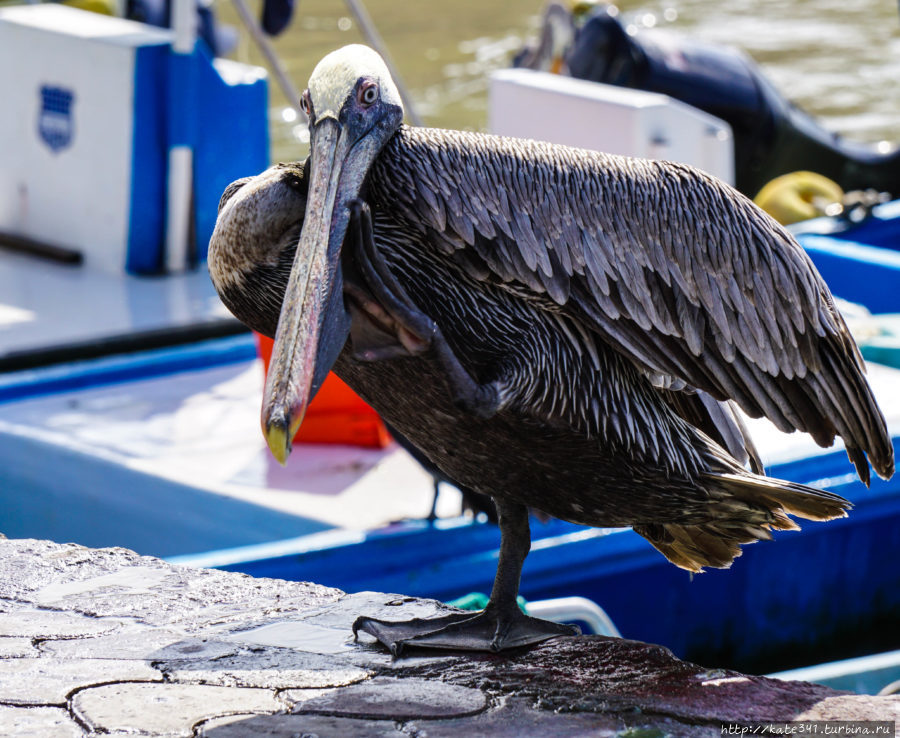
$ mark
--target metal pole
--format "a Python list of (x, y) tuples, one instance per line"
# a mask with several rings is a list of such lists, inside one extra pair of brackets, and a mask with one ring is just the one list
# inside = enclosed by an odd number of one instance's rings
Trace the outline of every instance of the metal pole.
[[(278, 56), (253, 16), (244, 0), (232, 0), (238, 14), (272, 69), (285, 97), (304, 122), (308, 120), (300, 104), (300, 95), (288, 76)], [(359, 0), (345, 0), (349, 9), (356, 18), (362, 32), (368, 41), (384, 59), (397, 86), (409, 116), (414, 125), (422, 126), (423, 122), (413, 106), (411, 98), (400, 76), (387, 51), (384, 43), (365, 8)]]
[(193, 143), (194, 137), (193, 80), (192, 57), (196, 38), (195, 25), (196, 17), (195, 0), (174, 0), (172, 7), (172, 26), (174, 33), (169, 64), (169, 93), (167, 204), (166, 248), (165, 265), (168, 272), (180, 272), (186, 269), (191, 259), (193, 191)]
[(295, 109), (303, 122), (308, 122), (307, 117), (303, 111), (300, 102), (300, 95), (288, 76), (277, 54), (254, 18), (244, 0), (232, 0), (238, 14), (250, 33), (261, 52), (271, 67), (278, 83), (289, 104)]
[(399, 91), (409, 117), (415, 126), (422, 126), (423, 122), (413, 106), (412, 101), (400, 76), (387, 51), (386, 47), (375, 26), (362, 3), (361, 0), (345, 0), (347, 6), (356, 18), (364, 35), (369, 43), (383, 58)]

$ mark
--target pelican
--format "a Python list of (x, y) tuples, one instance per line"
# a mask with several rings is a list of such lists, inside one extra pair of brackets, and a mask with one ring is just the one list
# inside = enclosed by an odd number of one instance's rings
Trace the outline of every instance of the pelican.
[(884, 420), (864, 376), (865, 366), (827, 287), (803, 251), (787, 232), (734, 189), (691, 167), (474, 133), (406, 127), (398, 91), (378, 54), (356, 44), (333, 52), (316, 65), (303, 99), (310, 121), (310, 161), (279, 167), (226, 190), (209, 252), (210, 273), (221, 298), (238, 318), (276, 339), (262, 405), (262, 429), (272, 452), (283, 464), (309, 401), (331, 368), (450, 479), (494, 498), (501, 530), (499, 561), (489, 604), (484, 611), (399, 623), (358, 617), (353, 630), (371, 633), (396, 655), (409, 647), (499, 651), (574, 632), (570, 627), (527, 617), (515, 606), (522, 566), (531, 545), (527, 508), (592, 526), (632, 526), (675, 565), (693, 572), (730, 565), (744, 543), (771, 538), (771, 529), (795, 529), (791, 516), (822, 521), (845, 515), (850, 503), (837, 495), (765, 476), (732, 404), (787, 431), (804, 431), (825, 447), (840, 435), (861, 479), (869, 483), (869, 464), (885, 479), (893, 473), (893, 451)]

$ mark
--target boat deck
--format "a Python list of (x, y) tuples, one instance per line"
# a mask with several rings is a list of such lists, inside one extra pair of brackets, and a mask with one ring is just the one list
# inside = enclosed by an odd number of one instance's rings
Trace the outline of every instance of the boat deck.
[(102, 354), (114, 350), (125, 350), (235, 333), (244, 329), (228, 312), (216, 294), (205, 267), (191, 272), (161, 277), (141, 277), (64, 264), (0, 249), (0, 371)]
[[(0, 382), (0, 450), (0, 465), (8, 479), (0, 494), (6, 512), (3, 532), (12, 537), (37, 535), (98, 545), (123, 545), (159, 555), (175, 555), (296, 536), (334, 528), (365, 530), (401, 519), (428, 515), (432, 498), (432, 478), (400, 448), (392, 446), (384, 450), (307, 444), (297, 446), (287, 467), (281, 467), (270, 455), (258, 427), (263, 377), (250, 335), (207, 341), (204, 345), (148, 353), (140, 358), (109, 359), (9, 373)], [(440, 495), (439, 515), (459, 511), (459, 494), (449, 490)], [(79, 517), (92, 521), (81, 530), (73, 530)], [(68, 515), (46, 512), (66, 508)], [(50, 470), (42, 460), (54, 459)]]
[[(288, 538), (336, 528), (363, 531), (403, 519), (424, 517), (431, 507), (432, 479), (402, 450), (395, 446), (382, 450), (310, 444), (298, 444), (286, 468), (272, 460), (258, 427), (263, 376), (250, 336), (214, 340), (196, 346), (5, 374), (0, 384), (0, 468), (5, 469), (7, 495), (0, 492), (7, 513), (3, 531), (9, 536), (37, 536), (102, 545), (127, 545), (140, 551), (169, 556)], [(752, 420), (749, 425), (767, 466), (826, 453), (803, 434), (781, 434), (766, 420)], [(900, 434), (900, 370), (871, 364), (870, 379), (894, 434)], [(459, 494), (449, 490), (441, 494), (438, 515), (450, 516), (459, 512)], [(71, 533), (75, 520), (91, 520), (90, 529)], [(54, 458), (54, 468), (47, 470), (41, 460)], [(68, 516), (45, 511), (67, 509)]]

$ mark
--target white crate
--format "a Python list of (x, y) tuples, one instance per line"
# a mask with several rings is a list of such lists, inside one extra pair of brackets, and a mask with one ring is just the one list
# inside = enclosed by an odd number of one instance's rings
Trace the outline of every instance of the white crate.
[(662, 94), (634, 90), (525, 69), (507, 69), (492, 73), (490, 80), (488, 122), (490, 132), (502, 135), (534, 139), (628, 156), (671, 160), (696, 166), (729, 183), (734, 184), (734, 163), (733, 140), (730, 126), (720, 119)]
[(172, 33), (129, 21), (85, 12), (54, 4), (0, 8), (0, 98), (3, 109), (0, 119), (0, 230), (81, 251), (90, 266), (119, 271), (124, 268), (126, 250), (138, 234), (130, 234), (133, 188), (138, 160), (134, 153), (146, 150), (143, 142), (135, 141), (135, 114), (142, 114), (135, 77), (137, 55), (146, 47), (167, 47)]

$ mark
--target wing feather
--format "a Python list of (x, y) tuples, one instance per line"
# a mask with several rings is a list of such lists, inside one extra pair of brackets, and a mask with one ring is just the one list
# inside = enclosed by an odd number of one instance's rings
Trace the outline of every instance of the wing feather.
[[(863, 375), (865, 367), (826, 286), (801, 247), (780, 226), (732, 188), (693, 168), (673, 163), (631, 159), (533, 142), (460, 132), (404, 128), (389, 142), (371, 172), (386, 207), (406, 211), (406, 220), (422, 229), (423, 240), (475, 251), (482, 269), (471, 269), (525, 297), (547, 295), (573, 321), (605, 341), (648, 373), (670, 376), (721, 401), (733, 399), (751, 416), (767, 415), (780, 429), (808, 431), (824, 446), (841, 434), (853, 459), (865, 450), (879, 475), (889, 476), (893, 469), (893, 452), (883, 419)], [(417, 172), (413, 186), (393, 169)]]

